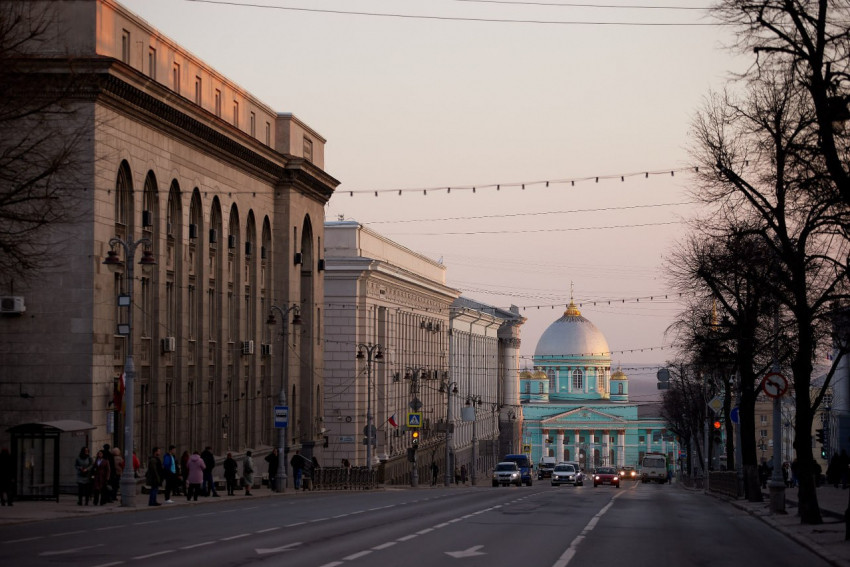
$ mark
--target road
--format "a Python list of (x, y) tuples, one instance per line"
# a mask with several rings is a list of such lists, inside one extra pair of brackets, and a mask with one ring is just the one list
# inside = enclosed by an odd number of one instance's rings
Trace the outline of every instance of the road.
[(637, 567), (722, 565), (726, 567), (760, 565), (823, 567), (828, 564), (756, 519), (710, 497), (667, 485), (626, 484), (621, 490), (610, 487), (551, 487), (541, 483), (531, 487), (408, 490), (392, 490), (373, 492), (297, 494), (228, 502), (226, 497), (211, 503), (176, 508), (162, 507), (101, 516), (6, 526), (0, 530), (0, 555), (4, 566), (80, 565), (85, 567), (210, 565), (219, 566), (292, 564), (301, 567), (355, 567), (374, 563), (418, 567), (455, 564), (459, 567), (584, 567), (610, 565)]

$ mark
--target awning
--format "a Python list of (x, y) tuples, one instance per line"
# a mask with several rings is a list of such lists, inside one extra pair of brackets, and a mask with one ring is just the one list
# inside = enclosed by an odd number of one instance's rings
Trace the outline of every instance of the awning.
[(19, 424), (10, 428), (6, 432), (18, 434), (77, 432), (87, 431), (96, 429), (96, 426), (86, 422), (75, 420), (56, 420), (58, 421)]

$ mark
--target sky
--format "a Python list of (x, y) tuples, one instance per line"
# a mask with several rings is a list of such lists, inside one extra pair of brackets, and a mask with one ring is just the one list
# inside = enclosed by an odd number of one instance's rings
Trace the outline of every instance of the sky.
[[(127, 7), (278, 111), (294, 113), (326, 138), (325, 169), (342, 183), (326, 208), (326, 220), (353, 219), (447, 266), (447, 283), (475, 299), (498, 306), (525, 305), (522, 354), (529, 357), (545, 328), (562, 314), (572, 286), (582, 313), (603, 332), (612, 350), (614, 362), (625, 366), (656, 365), (674, 356), (666, 330), (681, 307), (665, 275), (664, 260), (687, 229), (681, 222), (695, 211), (688, 196), (689, 126), (704, 97), (746, 66), (747, 59), (729, 52), (730, 31), (717, 26), (642, 26), (505, 23), (397, 18), (291, 11), (180, 0), (122, 0)], [(437, 0), (252, 0), (257, 5), (448, 17), (573, 22), (713, 23), (704, 10), (600, 9)], [(633, 1), (638, 4), (696, 8), (709, 4), (698, 0)], [(655, 369), (634, 369), (628, 375), (654, 381)], [(375, 190), (441, 188), (430, 191), (371, 193)], [(534, 181), (586, 179), (590, 181), (531, 185)], [(626, 5), (626, 0), (600, 0), (599, 4)], [(500, 186), (527, 182), (526, 188)], [(476, 185), (475, 193), (457, 188)]]

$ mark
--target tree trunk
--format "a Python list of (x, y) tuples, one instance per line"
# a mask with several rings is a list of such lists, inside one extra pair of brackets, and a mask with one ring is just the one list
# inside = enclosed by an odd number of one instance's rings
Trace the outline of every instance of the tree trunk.
[(817, 497), (815, 477), (815, 462), (812, 452), (812, 439), (811, 432), (813, 420), (810, 386), (814, 345), (811, 324), (806, 324), (809, 320), (796, 313), (798, 324), (798, 351), (792, 362), (794, 376), (795, 398), (796, 406), (794, 447), (797, 455), (799, 488), (798, 495), (800, 519), (802, 524), (822, 524), (822, 518)]
[(745, 491), (749, 502), (763, 502), (763, 496), (759, 480), (757, 467), (758, 461), (755, 436), (755, 404), (756, 400), (755, 387), (755, 377), (751, 366), (742, 368), (740, 372), (742, 393), (739, 409), (741, 436), (742, 462), (744, 466), (745, 478)]

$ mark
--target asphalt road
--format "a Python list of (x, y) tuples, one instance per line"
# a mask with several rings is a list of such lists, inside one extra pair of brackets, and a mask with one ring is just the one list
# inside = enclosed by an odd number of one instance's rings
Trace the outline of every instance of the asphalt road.
[(412, 490), (392, 490), (376, 492), (299, 494), (235, 502), (224, 498), (200, 506), (163, 507), (105, 516), (42, 522), (0, 527), (0, 559), (4, 566), (81, 565), (88, 567), (155, 565), (159, 567), (195, 565), (219, 566), (292, 564), (301, 567), (356, 567), (374, 563), (413, 567), (456, 564), (460, 567), (574, 567), (616, 565), (638, 567), (723, 565), (749, 567), (754, 565), (823, 567), (827, 563), (754, 518), (712, 498), (670, 486), (626, 483), (622, 490), (609, 487), (550, 487), (541, 483), (531, 487)]

